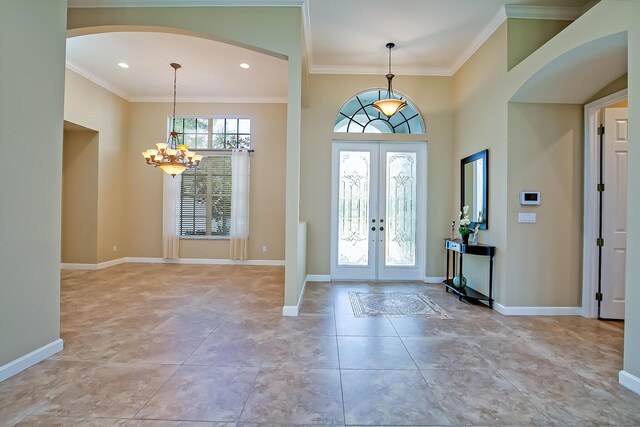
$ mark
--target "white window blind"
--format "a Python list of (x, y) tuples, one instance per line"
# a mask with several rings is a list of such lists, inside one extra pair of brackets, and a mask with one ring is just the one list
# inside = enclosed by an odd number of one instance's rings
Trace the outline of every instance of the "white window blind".
[(180, 236), (211, 236), (228, 237), (230, 233), (231, 213), (231, 155), (212, 155), (204, 158), (198, 167), (184, 171), (181, 175), (180, 204), (178, 219), (179, 223), (177, 227)]

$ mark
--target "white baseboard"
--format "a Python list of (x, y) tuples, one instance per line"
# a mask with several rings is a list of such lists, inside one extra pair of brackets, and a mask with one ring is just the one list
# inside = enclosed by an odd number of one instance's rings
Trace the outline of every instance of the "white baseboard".
[(428, 283), (433, 283), (440, 284), (447, 278), (443, 277), (424, 277), (423, 282)]
[(528, 307), (516, 306), (508, 307), (494, 301), (494, 309), (505, 316), (578, 316), (582, 316), (582, 307)]
[(329, 275), (307, 275), (306, 277), (306, 281), (315, 282), (331, 282), (331, 276)]
[(111, 260), (96, 264), (72, 263), (61, 263), (61, 269), (84, 270), (97, 270), (121, 264), (128, 262), (126, 257)]
[(5, 380), (49, 357), (63, 349), (63, 339), (58, 339), (29, 353), (0, 367), (0, 382)]
[(125, 263), (146, 263), (169, 264), (188, 264), (211, 265), (241, 265), (264, 266), (285, 266), (285, 260), (255, 260), (235, 261), (224, 259), (207, 259), (185, 258), (173, 259), (155, 258), (133, 257), (125, 257), (96, 264), (68, 263), (61, 263), (61, 269), (88, 270), (97, 270)]
[(307, 280), (305, 280), (300, 294), (296, 305), (294, 306), (283, 306), (283, 316), (292, 317), (297, 317), (299, 314), (300, 309), (303, 299), (306, 288), (307, 282)]
[(263, 266), (285, 266), (285, 260), (251, 260), (237, 261), (226, 259), (210, 259), (188, 258), (169, 259), (159, 258), (128, 257), (126, 262), (135, 263), (148, 263), (171, 264), (186, 264), (209, 265), (240, 265)]
[(635, 393), (640, 395), (640, 380), (637, 376), (633, 375), (626, 371), (623, 370), (619, 372), (619, 383)]

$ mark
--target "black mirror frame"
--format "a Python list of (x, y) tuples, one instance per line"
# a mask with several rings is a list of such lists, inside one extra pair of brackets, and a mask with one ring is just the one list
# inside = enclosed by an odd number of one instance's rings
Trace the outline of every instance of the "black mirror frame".
[[(483, 159), (483, 164), (484, 196), (483, 205), (482, 209), (484, 222), (480, 224), (479, 229), (485, 230), (488, 229), (488, 199), (489, 195), (488, 188), (489, 188), (488, 181), (488, 149), (464, 158), (461, 161), (460, 185), (461, 189), (461, 200), (460, 211), (464, 206), (465, 195), (464, 182), (465, 182), (464, 169), (465, 165), (479, 159)], [(472, 222), (469, 228), (475, 228), (477, 222)]]

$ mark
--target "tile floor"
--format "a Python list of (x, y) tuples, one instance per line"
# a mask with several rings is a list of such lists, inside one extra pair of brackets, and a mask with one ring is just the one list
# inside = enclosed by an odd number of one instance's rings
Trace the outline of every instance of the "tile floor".
[[(616, 380), (622, 365), (623, 331), (618, 325), (575, 317), (505, 317), (492, 310), (458, 301), (438, 285), (415, 283), (308, 283), (300, 318), (281, 317), (283, 269), (273, 267), (204, 266), (127, 264), (97, 271), (62, 271), (61, 328), (66, 350), (0, 384), (0, 426), (253, 426), (257, 424), (393, 425), (640, 425), (640, 397), (621, 387)], [(349, 290), (423, 291), (450, 314), (453, 319), (411, 318), (353, 318), (348, 295)]]

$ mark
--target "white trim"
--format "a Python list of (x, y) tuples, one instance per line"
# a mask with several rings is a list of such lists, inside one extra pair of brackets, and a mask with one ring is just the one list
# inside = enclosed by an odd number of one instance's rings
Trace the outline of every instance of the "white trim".
[(234, 261), (226, 259), (204, 259), (188, 258), (170, 259), (158, 258), (136, 257), (126, 257), (95, 264), (67, 263), (61, 263), (61, 269), (82, 270), (98, 270), (125, 263), (144, 263), (167, 264), (184, 264), (207, 265), (238, 265), (261, 266), (285, 266), (285, 260), (256, 260)]
[(508, 316), (580, 316), (582, 313), (582, 307), (528, 307), (514, 306), (508, 307), (494, 301), (494, 309), (503, 315)]
[[(180, 103), (224, 103), (228, 104), (232, 103), (245, 104), (286, 104), (288, 101), (286, 97), (226, 97), (204, 96), (181, 96)], [(127, 99), (129, 102), (152, 103), (171, 103), (173, 98), (160, 96), (134, 96)]]
[(307, 282), (306, 278), (303, 286), (296, 305), (294, 306), (283, 306), (283, 316), (292, 317), (296, 317), (298, 316), (305, 292), (307, 283)]
[(329, 275), (314, 275), (308, 274), (306, 277), (305, 281), (314, 282), (331, 282), (331, 276)]
[(556, 20), (575, 20), (583, 14), (583, 7), (546, 6), (523, 5), (509, 4), (505, 6), (506, 14), (508, 18), (525, 19)]
[(619, 373), (619, 383), (635, 393), (640, 395), (640, 378), (622, 369)]
[(299, 7), (303, 5), (303, 0), (68, 0), (68, 8), (98, 8), (121, 7), (235, 7)]
[(625, 89), (585, 105), (584, 110), (584, 133), (585, 137), (584, 156), (584, 187), (583, 224), (582, 293), (582, 317), (597, 318), (597, 302), (594, 297), (597, 290), (597, 248), (595, 242), (598, 235), (598, 222), (599, 218), (597, 185), (598, 181), (599, 159), (597, 128), (597, 113), (606, 106), (624, 99), (628, 98), (628, 90)]
[(494, 17), (482, 31), (467, 47), (454, 62), (450, 70), (449, 76), (453, 76), (476, 52), (507, 19), (506, 11), (504, 7), (502, 6)]
[(103, 262), (96, 264), (70, 263), (61, 263), (61, 269), (82, 270), (98, 270), (110, 267), (128, 262), (128, 258), (125, 257)]
[(0, 382), (5, 380), (34, 365), (58, 352), (63, 350), (63, 339), (58, 339), (31, 352), (0, 367)]
[(185, 264), (208, 265), (237, 265), (260, 266), (285, 266), (285, 260), (250, 260), (238, 261), (226, 259), (209, 259), (187, 258), (170, 259), (158, 258), (128, 257), (126, 262), (133, 263), (146, 263), (169, 264)]
[[(309, 62), (309, 74), (348, 74), (377, 75), (384, 74), (387, 70), (378, 66), (360, 66), (338, 65), (315, 65)], [(452, 69), (444, 67), (404, 67), (394, 65), (394, 70), (396, 75), (409, 76), (452, 76)]]
[(87, 79), (95, 84), (116, 95), (124, 99), (129, 102), (131, 102), (131, 96), (120, 90), (106, 81), (85, 70), (84, 69), (73, 64), (66, 60), (66, 68), (75, 73)]
[(428, 283), (440, 284), (447, 278), (443, 277), (424, 277), (423, 280), (423, 282)]

